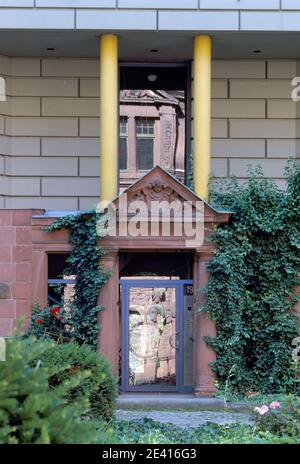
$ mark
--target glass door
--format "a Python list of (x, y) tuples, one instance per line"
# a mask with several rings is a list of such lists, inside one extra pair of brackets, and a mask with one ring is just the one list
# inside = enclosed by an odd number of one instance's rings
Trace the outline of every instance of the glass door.
[(121, 387), (123, 391), (155, 391), (192, 392), (193, 386), (193, 282), (186, 280), (143, 280), (121, 279), (122, 311), (122, 340)]
[(191, 392), (193, 388), (193, 351), (194, 347), (193, 332), (193, 282), (188, 280), (144, 280), (121, 279), (122, 311), (122, 347), (121, 370), (121, 387), (123, 391), (156, 391)]
[(123, 301), (122, 309), (123, 317), (123, 350), (122, 362), (123, 366), (122, 373), (123, 384), (126, 391), (161, 391), (178, 390), (178, 350), (179, 346), (178, 333), (179, 329), (177, 317), (178, 303), (178, 282), (152, 280), (144, 281), (130, 280), (124, 282), (122, 291)]
[(136, 387), (176, 387), (176, 353), (177, 349), (176, 332), (176, 288), (172, 287), (129, 287), (129, 328), (128, 338), (129, 360), (129, 386)]

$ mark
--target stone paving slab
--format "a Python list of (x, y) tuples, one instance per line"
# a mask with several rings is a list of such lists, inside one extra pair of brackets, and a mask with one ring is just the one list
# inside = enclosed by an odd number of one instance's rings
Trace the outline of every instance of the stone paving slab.
[[(131, 409), (147, 409), (152, 410), (164, 408), (176, 409), (177, 410), (188, 408), (194, 408), (197, 410), (203, 410), (207, 411), (212, 410), (224, 410), (225, 406), (224, 402), (222, 399), (211, 397), (196, 397), (191, 394), (180, 394), (160, 393), (132, 393), (120, 394), (117, 399), (117, 408), (126, 410)], [(252, 409), (246, 403), (233, 403), (227, 402), (228, 410), (245, 413)]]
[(134, 411), (121, 409), (123, 410), (117, 410), (115, 414), (117, 420), (122, 420), (131, 421), (145, 418), (149, 418), (162, 423), (170, 423), (183, 428), (200, 426), (208, 422), (213, 422), (221, 425), (237, 423), (251, 423), (250, 414), (214, 411), (198, 411), (194, 412), (174, 411)]

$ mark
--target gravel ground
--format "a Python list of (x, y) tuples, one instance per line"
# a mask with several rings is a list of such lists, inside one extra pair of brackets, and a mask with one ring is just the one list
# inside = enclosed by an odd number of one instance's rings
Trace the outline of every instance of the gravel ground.
[(182, 428), (193, 427), (197, 427), (206, 423), (207, 422), (212, 422), (220, 424), (245, 423), (249, 423), (251, 420), (249, 414), (218, 411), (193, 411), (189, 412), (183, 411), (141, 411), (123, 410), (116, 410), (116, 416), (117, 420), (125, 420), (130, 421), (145, 418), (149, 418), (162, 423), (171, 423)]

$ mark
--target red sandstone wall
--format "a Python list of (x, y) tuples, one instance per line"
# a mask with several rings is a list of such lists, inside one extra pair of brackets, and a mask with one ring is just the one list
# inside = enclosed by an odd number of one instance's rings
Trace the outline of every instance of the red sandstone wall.
[(31, 223), (33, 214), (43, 214), (44, 210), (0, 210), (0, 336), (8, 336), (16, 325), (16, 320), (22, 316), (28, 321), (30, 317), (32, 301), (32, 273), (33, 267), (32, 262), (33, 256), (32, 227)]
[[(70, 252), (70, 245), (68, 241), (68, 230), (63, 230), (51, 233), (43, 231), (43, 227), (52, 223), (53, 219), (47, 218), (32, 219), (32, 215), (41, 215), (45, 211), (32, 209), (20, 210), (0, 210), (0, 336), (10, 335), (16, 325), (16, 321), (22, 316), (28, 324), (30, 317), (32, 304), (36, 299), (42, 304), (46, 304), (47, 294), (46, 256), (48, 252)], [(300, 301), (295, 309), (300, 318)], [(295, 290), (300, 293), (300, 286)]]

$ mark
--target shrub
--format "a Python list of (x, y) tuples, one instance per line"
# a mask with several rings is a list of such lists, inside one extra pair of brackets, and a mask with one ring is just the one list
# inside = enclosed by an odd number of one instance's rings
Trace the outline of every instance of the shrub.
[(116, 397), (116, 383), (109, 364), (100, 354), (94, 351), (87, 345), (79, 345), (73, 342), (65, 344), (60, 344), (56, 346), (55, 350), (51, 349), (44, 352), (41, 359), (44, 365), (51, 368), (57, 368), (61, 366), (67, 366), (60, 369), (56, 374), (51, 377), (50, 383), (51, 388), (59, 385), (67, 379), (71, 379), (79, 373), (87, 370), (91, 372), (91, 375), (85, 379), (78, 387), (70, 392), (69, 397), (70, 402), (76, 401), (81, 398), (88, 397), (90, 405), (88, 413), (95, 418), (107, 420), (111, 419)]
[(81, 398), (71, 404), (67, 404), (66, 398), (70, 391), (81, 387), (82, 382), (86, 380), (88, 373), (83, 373), (60, 384), (59, 388), (49, 389), (49, 379), (56, 371), (45, 368), (40, 361), (45, 353), (56, 349), (55, 344), (45, 341), (36, 341), (33, 337), (25, 340), (13, 339), (7, 342), (6, 361), (0, 363), (0, 444), (67, 444), (103, 443), (107, 441), (107, 434), (97, 429), (94, 421), (82, 421), (81, 417), (86, 411), (88, 407), (88, 402), (85, 398)]
[(254, 409), (254, 417), (256, 425), (259, 431), (273, 434), (279, 437), (300, 438), (300, 397), (290, 395), (282, 402), (274, 401), (268, 405), (266, 404), (263, 405)]
[(35, 303), (32, 308), (31, 323), (27, 336), (34, 336), (38, 338), (46, 338), (54, 340), (58, 342), (66, 342), (72, 339), (74, 335), (74, 329), (70, 312), (65, 310), (63, 306), (62, 307), (57, 305), (47, 306), (42, 309), (38, 303)]
[(101, 217), (100, 213), (93, 210), (81, 211), (81, 212), (56, 219), (50, 226), (44, 229), (50, 232), (54, 232), (64, 228), (69, 230), (69, 241), (72, 246), (71, 252), (67, 260), (67, 269), (63, 270), (65, 275), (76, 275), (76, 280), (72, 302), (73, 309), (72, 312), (73, 337), (76, 342), (80, 344), (90, 344), (95, 350), (100, 329), (98, 317), (98, 313), (102, 308), (97, 305), (99, 293), (103, 285), (107, 282), (110, 272), (104, 272), (102, 264), (99, 264), (104, 252), (100, 244), (99, 237), (97, 230), (98, 222)]

